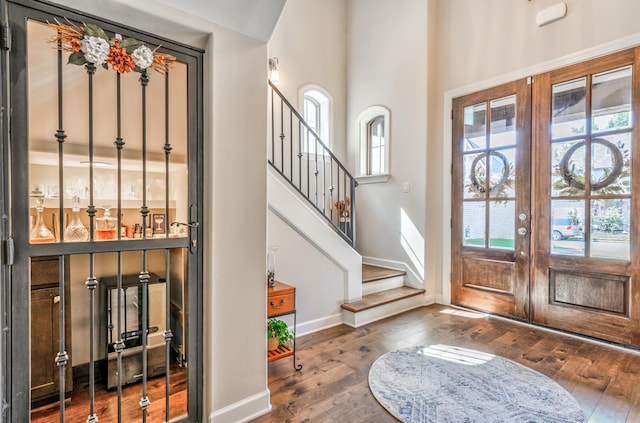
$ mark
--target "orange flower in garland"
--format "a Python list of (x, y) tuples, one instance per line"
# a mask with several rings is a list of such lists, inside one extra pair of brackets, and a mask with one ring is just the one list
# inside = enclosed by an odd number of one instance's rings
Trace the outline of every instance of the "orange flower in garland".
[(113, 69), (120, 73), (127, 73), (133, 70), (136, 65), (132, 57), (127, 53), (126, 48), (121, 48), (118, 40), (114, 41), (114, 46), (110, 47), (109, 54), (106, 60), (111, 65)]
[(80, 52), (81, 50), (81, 44), (79, 40), (75, 39), (71, 39), (70, 42), (70, 46), (72, 51), (75, 52)]

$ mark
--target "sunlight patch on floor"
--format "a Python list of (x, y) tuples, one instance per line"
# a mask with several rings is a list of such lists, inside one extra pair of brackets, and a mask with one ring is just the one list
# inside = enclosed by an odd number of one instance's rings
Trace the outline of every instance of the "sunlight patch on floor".
[(479, 351), (446, 345), (438, 344), (424, 347), (418, 353), (423, 355), (441, 359), (448, 361), (470, 366), (484, 364), (495, 358), (495, 355)]
[(448, 308), (440, 311), (440, 313), (453, 315), (474, 319), (481, 319), (487, 317), (487, 314), (476, 312), (462, 310), (456, 309)]

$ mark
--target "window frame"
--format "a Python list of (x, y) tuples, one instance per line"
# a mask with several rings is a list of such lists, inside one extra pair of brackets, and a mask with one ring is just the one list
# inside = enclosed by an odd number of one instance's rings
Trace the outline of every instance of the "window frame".
[[(302, 116), (306, 118), (305, 104), (307, 100), (312, 102), (318, 106), (317, 121), (317, 129), (316, 133), (330, 152), (333, 146), (333, 99), (325, 89), (315, 84), (307, 84), (299, 89), (299, 103), (298, 107)], [(304, 154), (315, 154), (315, 151), (307, 151), (307, 143), (302, 141), (302, 148), (301, 152)], [(323, 154), (319, 154), (320, 156), (329, 157), (328, 151), (323, 151)]]
[[(367, 108), (359, 114), (356, 120), (356, 178), (359, 183), (378, 183), (387, 182), (390, 177), (390, 128), (391, 124), (390, 117), (390, 111), (386, 107), (379, 105), (375, 105)], [(380, 117), (382, 119), (384, 138), (384, 150), (383, 168), (381, 173), (371, 174), (371, 165), (370, 161), (371, 157), (371, 123)]]

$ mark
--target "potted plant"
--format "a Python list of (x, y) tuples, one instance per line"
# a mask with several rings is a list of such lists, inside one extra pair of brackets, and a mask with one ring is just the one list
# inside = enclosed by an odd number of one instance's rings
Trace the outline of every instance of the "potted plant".
[(275, 318), (269, 318), (267, 322), (267, 327), (268, 349), (270, 351), (277, 349), (279, 345), (284, 345), (288, 341), (293, 339), (294, 335), (289, 329), (287, 323), (279, 319)]

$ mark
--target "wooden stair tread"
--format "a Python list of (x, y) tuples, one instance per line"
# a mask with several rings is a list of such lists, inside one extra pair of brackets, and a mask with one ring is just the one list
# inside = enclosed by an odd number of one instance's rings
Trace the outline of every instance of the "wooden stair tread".
[(403, 287), (399, 287), (366, 295), (362, 297), (362, 300), (341, 305), (342, 308), (355, 313), (400, 300), (414, 296), (424, 294), (425, 290), (404, 286)]
[(406, 275), (406, 271), (365, 264), (362, 264), (362, 282), (365, 283), (372, 282), (384, 279), (389, 278)]

